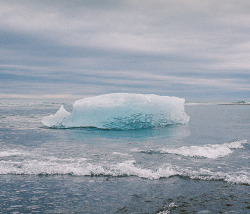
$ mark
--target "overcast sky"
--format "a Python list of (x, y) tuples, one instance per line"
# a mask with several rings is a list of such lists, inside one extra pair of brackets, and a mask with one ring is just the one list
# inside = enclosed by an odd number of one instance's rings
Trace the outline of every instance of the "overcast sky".
[(250, 100), (250, 1), (242, 0), (181, 0), (113, 0), (108, 1), (100, 0), (75, 0), (61, 1), (45, 0), (41, 1), (29, 0), (16, 1), (8, 0), (0, 0), (0, 98), (17, 97), (36, 97), (43, 98), (54, 97), (59, 98), (76, 97), (81, 98), (89, 96), (115, 92), (144, 93), (183, 97), (187, 100)]

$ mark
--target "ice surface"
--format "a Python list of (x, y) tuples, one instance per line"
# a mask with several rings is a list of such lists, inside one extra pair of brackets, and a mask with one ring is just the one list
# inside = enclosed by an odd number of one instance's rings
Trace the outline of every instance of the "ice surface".
[(63, 106), (59, 109), (55, 115), (51, 115), (43, 118), (42, 122), (45, 126), (59, 128), (84, 127), (93, 127), (105, 129), (118, 129), (123, 130), (158, 127), (165, 126), (171, 124), (186, 124), (189, 120), (189, 116), (185, 113), (184, 106), (185, 100), (181, 98), (175, 97), (161, 96), (150, 94), (139, 94), (117, 93), (107, 94), (83, 99), (76, 101), (73, 105), (73, 110), (71, 114), (64, 109)]

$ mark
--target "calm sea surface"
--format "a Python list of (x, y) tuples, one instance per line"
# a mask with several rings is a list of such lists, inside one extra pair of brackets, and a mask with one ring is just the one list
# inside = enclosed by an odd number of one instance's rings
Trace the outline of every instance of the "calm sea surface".
[(249, 199), (250, 185), (249, 159), (250, 155), (250, 105), (185, 105), (186, 113), (191, 117), (188, 125), (172, 125), (164, 128), (127, 131), (103, 130), (92, 128), (58, 129), (50, 129), (43, 126), (41, 122), (42, 118), (55, 113), (63, 103), (66, 110), (72, 110), (71, 102), (64, 103), (47, 101), (0, 100), (0, 213), (166, 213), (250, 213)]

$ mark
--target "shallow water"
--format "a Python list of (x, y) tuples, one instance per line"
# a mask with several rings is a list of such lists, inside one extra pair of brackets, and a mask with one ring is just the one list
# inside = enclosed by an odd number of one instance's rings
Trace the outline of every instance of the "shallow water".
[[(62, 129), (48, 129), (41, 124), (42, 117), (55, 113), (62, 103), (58, 102), (16, 101), (0, 101), (1, 120), (0, 125), (0, 181), (1, 185), (0, 210), (4, 213), (28, 213), (32, 212), (53, 213), (215, 213), (248, 213), (250, 207), (248, 198), (250, 179), (249, 171), (250, 135), (250, 105), (185, 105), (186, 113), (191, 117), (188, 125), (173, 125), (162, 128), (125, 131), (103, 130), (92, 128)], [(65, 109), (72, 110), (71, 102), (66, 102)]]

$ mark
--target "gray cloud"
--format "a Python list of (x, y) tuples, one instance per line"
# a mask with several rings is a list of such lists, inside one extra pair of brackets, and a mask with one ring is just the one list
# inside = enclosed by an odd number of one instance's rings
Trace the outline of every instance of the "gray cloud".
[[(39, 94), (93, 94), (123, 91), (129, 92), (154, 93), (169, 95), (184, 96), (190, 99), (225, 98), (249, 98), (250, 42), (249, 36), (250, 30), (248, 23), (250, 19), (250, 3), (246, 1), (227, 1), (223, 3), (211, 0), (207, 1), (155, 1), (149, 0), (143, 1), (11, 1), (0, 1), (0, 35), (2, 39), (0, 51), (0, 79), (8, 78), (7, 82), (3, 81), (1, 89), (5, 94), (29, 93), (23, 85), (29, 86), (33, 88), (32, 92)], [(40, 79), (40, 86), (29, 83)], [(13, 88), (12, 84), (20, 87), (18, 91)]]

